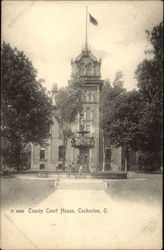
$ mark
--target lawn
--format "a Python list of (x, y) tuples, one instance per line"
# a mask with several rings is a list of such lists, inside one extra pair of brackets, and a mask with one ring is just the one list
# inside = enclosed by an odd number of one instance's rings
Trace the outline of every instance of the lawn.
[(107, 191), (111, 196), (113, 200), (125, 200), (135, 202), (135, 201), (142, 202), (146, 202), (154, 204), (158, 204), (161, 203), (162, 199), (162, 175), (160, 174), (147, 174), (139, 173), (141, 174), (133, 173), (132, 175), (130, 174), (128, 179), (126, 180), (120, 180), (112, 181), (108, 182), (108, 186)]
[(1, 178), (1, 208), (19, 207), (20, 208), (21, 206), (24, 207), (33, 205), (34, 206), (38, 204), (48, 196), (55, 190), (55, 182), (52, 180), (43, 180), (23, 179), (19, 179), (8, 177), (9, 178), (5, 177), (6, 178)]
[[(36, 179), (38, 180), (28, 179), (18, 179), (9, 177), (1, 178), (1, 208), (18, 207), (27, 207), (33, 205), (33, 206), (37, 205), (52, 193), (55, 189), (55, 180), (42, 180)], [(112, 180), (108, 182), (107, 192), (109, 193), (113, 200), (118, 200), (131, 201), (133, 202), (138, 201), (149, 202), (153, 204), (161, 203), (162, 197), (162, 174), (141, 174), (136, 174), (130, 175), (128, 179), (122, 180)]]

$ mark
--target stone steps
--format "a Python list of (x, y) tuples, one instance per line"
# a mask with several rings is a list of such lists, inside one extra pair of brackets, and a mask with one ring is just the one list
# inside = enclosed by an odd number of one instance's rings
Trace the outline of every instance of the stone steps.
[[(59, 179), (74, 179), (79, 180), (80, 178), (79, 179), (79, 174), (70, 174), (66, 173), (68, 174), (60, 174), (62, 175), (58, 174), (49, 174), (49, 176), (53, 176)], [(83, 179), (93, 179), (93, 176), (89, 174), (84, 174), (83, 177)]]
[(73, 190), (105, 190), (106, 186), (104, 182), (103, 181), (91, 180), (84, 180), (78, 179), (80, 180), (71, 179), (73, 180), (60, 180), (58, 184), (58, 189)]

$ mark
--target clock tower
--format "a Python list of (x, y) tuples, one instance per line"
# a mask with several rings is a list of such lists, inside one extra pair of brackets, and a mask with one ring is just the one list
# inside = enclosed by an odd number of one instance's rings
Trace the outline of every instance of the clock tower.
[(103, 148), (102, 133), (100, 127), (100, 105), (101, 91), (103, 84), (103, 80), (101, 80), (101, 74), (100, 70), (101, 66), (101, 60), (96, 58), (85, 45), (85, 49), (81, 53), (75, 60), (71, 60), (72, 69), (71, 80), (69, 81), (69, 85), (78, 85), (82, 90), (83, 95), (82, 98), (83, 106), (83, 110), (81, 114), (79, 114), (75, 123), (75, 142), (72, 146), (74, 147), (74, 162), (78, 157), (81, 164), (86, 165), (85, 169), (91, 171), (92, 166), (96, 170), (102, 170), (103, 160)]

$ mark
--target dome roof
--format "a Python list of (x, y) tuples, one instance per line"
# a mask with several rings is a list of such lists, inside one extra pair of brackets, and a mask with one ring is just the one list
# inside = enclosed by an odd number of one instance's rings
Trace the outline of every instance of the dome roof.
[(86, 59), (87, 58), (91, 60), (93, 62), (98, 62), (98, 61), (94, 55), (88, 50), (82, 50), (82, 53), (78, 56), (77, 57), (75, 60), (76, 63), (83, 60), (85, 58)]

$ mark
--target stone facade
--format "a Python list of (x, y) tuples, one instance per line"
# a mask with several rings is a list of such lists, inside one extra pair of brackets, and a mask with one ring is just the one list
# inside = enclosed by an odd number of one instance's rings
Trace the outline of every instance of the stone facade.
[[(69, 140), (67, 147), (66, 160), (66, 169), (73, 163), (77, 167), (82, 164), (85, 168), (86, 171), (106, 170), (111, 169), (117, 170), (121, 170), (121, 149), (114, 149), (112, 148), (110, 152), (107, 149), (105, 154), (111, 154), (111, 156), (107, 155), (104, 155), (103, 142), (103, 134), (100, 128), (100, 105), (101, 91), (103, 84), (103, 80), (101, 80), (101, 75), (100, 71), (101, 65), (101, 60), (97, 60), (88, 48), (85, 48), (82, 52), (76, 59), (71, 61), (72, 69), (71, 78), (68, 83), (70, 85), (77, 84), (81, 87), (83, 94), (82, 100), (83, 102), (83, 109), (82, 113), (78, 115), (72, 129), (75, 135), (74, 141)], [(51, 129), (51, 135), (50, 139), (46, 141), (47, 145), (48, 146), (42, 147), (38, 145), (32, 145), (31, 165), (31, 169), (36, 170), (44, 169), (49, 170), (54, 170), (54, 171), (62, 169), (62, 139), (59, 126), (56, 120), (54, 118), (54, 123)], [(112, 164), (106, 169), (106, 164), (102, 163), (107, 158), (111, 160)]]

